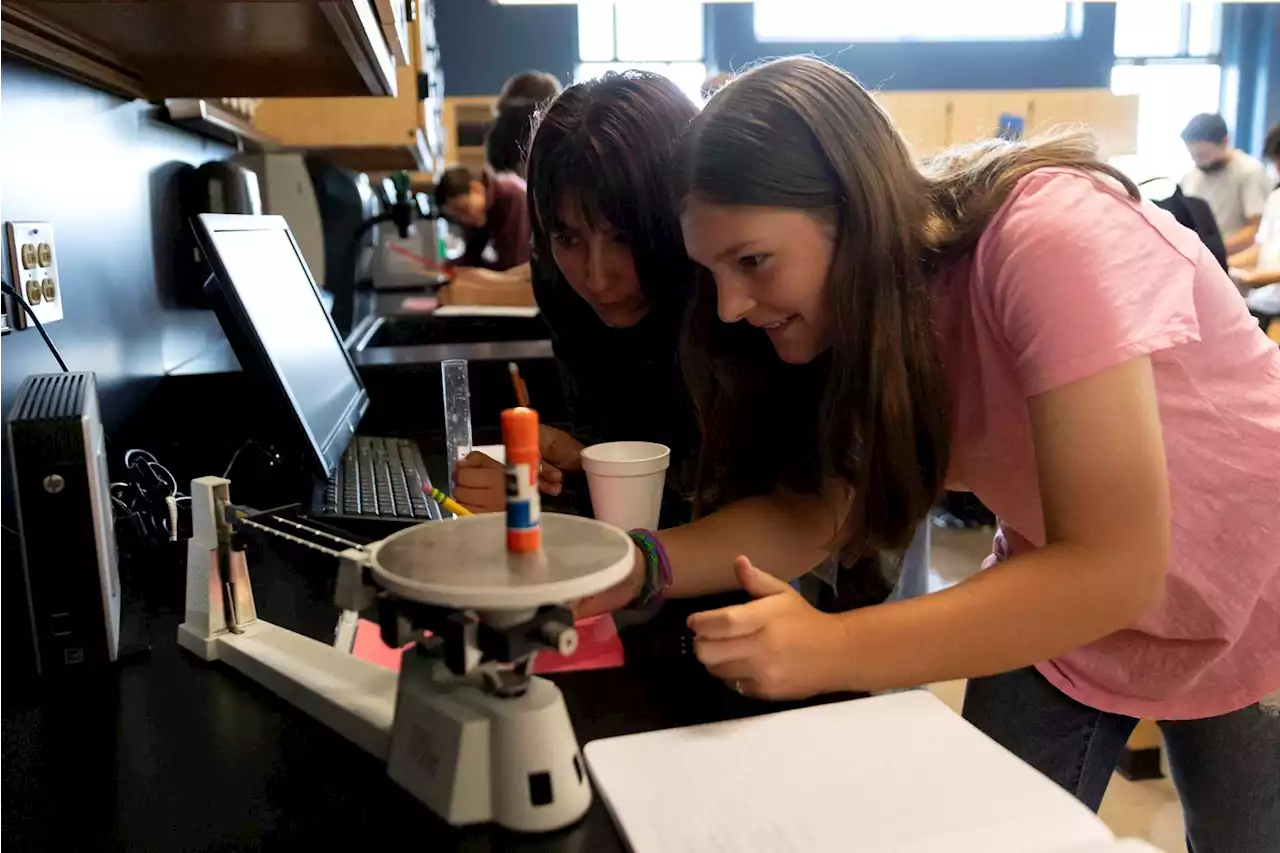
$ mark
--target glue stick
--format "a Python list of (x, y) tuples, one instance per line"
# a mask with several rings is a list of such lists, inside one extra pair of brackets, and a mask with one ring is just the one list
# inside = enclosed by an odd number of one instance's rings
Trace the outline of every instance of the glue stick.
[(538, 490), (539, 448), (538, 414), (535, 410), (523, 407), (504, 410), (501, 415), (502, 433), (505, 447), (506, 467), (507, 549), (514, 553), (532, 553), (541, 549), (540, 516), (540, 498)]

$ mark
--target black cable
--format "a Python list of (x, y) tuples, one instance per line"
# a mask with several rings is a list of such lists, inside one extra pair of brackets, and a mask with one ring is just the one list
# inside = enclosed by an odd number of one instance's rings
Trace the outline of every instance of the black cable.
[(50, 338), (39, 319), (31, 307), (17, 290), (6, 281), (0, 278), (0, 287), (19, 305), (34, 324), (63, 372), (70, 372), (59, 351)]

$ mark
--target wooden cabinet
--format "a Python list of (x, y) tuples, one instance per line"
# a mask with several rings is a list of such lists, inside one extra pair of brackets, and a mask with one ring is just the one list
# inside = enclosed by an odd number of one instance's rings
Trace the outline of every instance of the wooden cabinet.
[(1071, 124), (1086, 126), (1099, 138), (1104, 157), (1135, 153), (1136, 148), (1138, 96), (1118, 96), (1101, 89), (1043, 89), (1038, 90), (956, 91), (903, 92), (891, 91), (875, 93), (876, 99), (890, 115), (919, 156), (932, 155), (949, 146), (995, 136), (999, 132), (1001, 117), (1006, 114), (1022, 118), (1026, 136), (1043, 133), (1056, 126)]
[(494, 96), (447, 97), (444, 101), (443, 117), (445, 132), (444, 158), (448, 165), (463, 165), (473, 169), (480, 169), (485, 165), (484, 136), (493, 120), (493, 110), (498, 98)]
[(117, 94), (148, 99), (301, 95), (394, 95), (397, 90), (395, 63), (370, 0), (133, 0), (129, 3), (106, 0), (6, 0), (0, 34), (4, 50)]
[(257, 130), (288, 147), (304, 148), (322, 154), (340, 164), (357, 171), (384, 172), (403, 170), (434, 172), (443, 148), (440, 109), (443, 88), (430, 4), (419, 2), (415, 15), (408, 25), (409, 63), (396, 69), (396, 91), (395, 96), (330, 98), (270, 98), (260, 101), (253, 117)]
[[(1136, 146), (1138, 96), (1117, 96), (1103, 89), (1046, 89), (1036, 90), (916, 91), (889, 90), (872, 93), (919, 156), (931, 156), (950, 146), (997, 135), (1003, 114), (1022, 118), (1027, 136), (1063, 124), (1084, 124), (1100, 138), (1103, 157), (1134, 153)], [(443, 122), (446, 140), (443, 151), (445, 163), (477, 167), (484, 164), (483, 133), (491, 119), (496, 96), (444, 98)]]

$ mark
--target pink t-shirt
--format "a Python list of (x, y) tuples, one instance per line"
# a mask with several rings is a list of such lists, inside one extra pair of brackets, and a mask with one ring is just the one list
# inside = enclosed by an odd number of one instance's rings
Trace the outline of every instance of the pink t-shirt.
[(1239, 709), (1280, 688), (1280, 350), (1262, 334), (1233, 284), (1195, 235), (1153, 204), (1132, 202), (1113, 182), (1072, 171), (1045, 168), (1024, 177), (983, 234), (973, 254), (942, 272), (946, 353), (955, 401), (949, 487), (973, 491), (1002, 521), (993, 556), (1000, 559), (1043, 545), (1046, 538), (1026, 399), (1144, 355), (1151, 358), (1164, 439), (1172, 506), (1171, 554), (1164, 592), (1158, 602), (1131, 627), (1037, 666), (1044, 676), (1070, 697), (1097, 709), (1143, 718), (1180, 719), (1213, 716)]

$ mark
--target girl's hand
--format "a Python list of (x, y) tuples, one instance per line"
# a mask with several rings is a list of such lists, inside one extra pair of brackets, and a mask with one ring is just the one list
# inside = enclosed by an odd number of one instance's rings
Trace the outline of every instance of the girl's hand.
[(480, 451), (474, 451), (458, 462), (455, 471), (452, 498), (475, 514), (505, 511), (505, 466)]
[(743, 588), (758, 599), (750, 603), (695, 614), (689, 617), (687, 625), (695, 634), (695, 653), (708, 670), (740, 693), (771, 699), (797, 699), (842, 689), (841, 677), (849, 652), (840, 623), (835, 616), (817, 611), (785, 582), (754, 567), (744, 555), (735, 561), (735, 571)]
[[(505, 508), (505, 469), (503, 465), (482, 452), (474, 451), (456, 465), (452, 498), (474, 513), (502, 512)], [(540, 451), (543, 458), (539, 471), (539, 490), (551, 496), (559, 495), (563, 489), (564, 471), (581, 470), (580, 456), (583, 445), (562, 430), (542, 426), (539, 435)]]
[(584, 445), (567, 433), (553, 427), (542, 425), (539, 428), (539, 448), (542, 459), (542, 478), (547, 481), (548, 486), (554, 486), (554, 491), (548, 487), (543, 488), (544, 492), (554, 495), (559, 494), (563, 480), (563, 474), (582, 471), (581, 455)]

